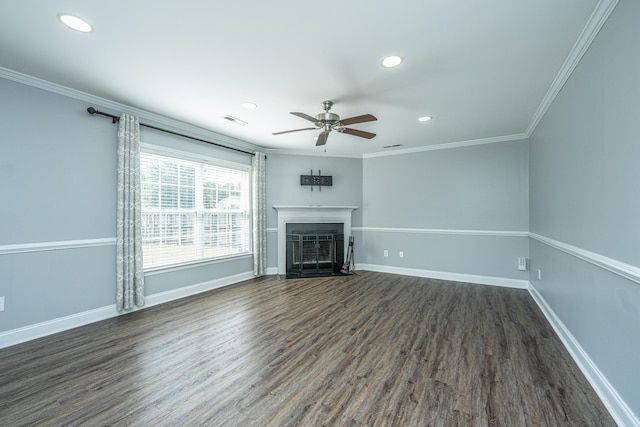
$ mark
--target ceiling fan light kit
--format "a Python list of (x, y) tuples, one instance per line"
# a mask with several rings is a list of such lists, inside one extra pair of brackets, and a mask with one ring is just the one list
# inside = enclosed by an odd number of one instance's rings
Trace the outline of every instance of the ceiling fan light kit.
[(315, 127), (297, 129), (272, 133), (277, 135), (294, 132), (310, 130), (316, 130), (320, 129), (321, 131), (316, 141), (316, 146), (321, 146), (326, 144), (329, 133), (333, 130), (338, 132), (356, 136), (368, 139), (372, 139), (377, 134), (345, 127), (348, 125), (372, 121), (377, 121), (376, 117), (370, 114), (366, 114), (345, 119), (340, 119), (339, 115), (329, 111), (333, 105), (333, 101), (323, 101), (321, 105), (325, 111), (318, 114), (314, 117), (301, 112), (291, 112), (291, 114), (314, 123)]

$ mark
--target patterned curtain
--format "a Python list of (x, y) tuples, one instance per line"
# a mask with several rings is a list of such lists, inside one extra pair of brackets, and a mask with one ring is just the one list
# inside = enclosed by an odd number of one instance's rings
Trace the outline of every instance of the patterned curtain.
[(253, 240), (254, 262), (254, 276), (262, 276), (266, 274), (267, 263), (266, 254), (266, 193), (265, 189), (266, 161), (266, 157), (264, 153), (256, 152), (252, 161), (252, 193), (253, 201), (252, 205), (253, 215)]
[(116, 299), (118, 311), (127, 310), (144, 305), (144, 281), (142, 247), (141, 210), (139, 121), (137, 117), (126, 114), (122, 114), (119, 121), (117, 154), (118, 158), (117, 175), (117, 234), (116, 257)]

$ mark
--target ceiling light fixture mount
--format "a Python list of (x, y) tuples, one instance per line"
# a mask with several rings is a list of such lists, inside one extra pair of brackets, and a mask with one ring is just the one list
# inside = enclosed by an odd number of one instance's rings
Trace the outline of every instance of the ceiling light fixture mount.
[(381, 65), (386, 68), (393, 68), (398, 66), (403, 62), (403, 58), (401, 56), (395, 55), (391, 55), (386, 57), (381, 61)]
[(69, 28), (82, 33), (90, 33), (94, 32), (93, 26), (85, 19), (69, 13), (60, 12), (56, 15), (58, 20), (64, 25)]

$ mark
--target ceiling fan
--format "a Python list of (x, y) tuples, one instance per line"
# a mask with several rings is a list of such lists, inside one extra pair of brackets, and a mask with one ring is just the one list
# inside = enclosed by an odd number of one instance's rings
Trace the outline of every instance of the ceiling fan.
[(323, 101), (321, 104), (325, 112), (317, 114), (315, 117), (299, 112), (291, 112), (291, 114), (307, 120), (313, 122), (316, 127), (297, 129), (273, 133), (273, 135), (277, 135), (294, 132), (309, 130), (323, 129), (322, 130), (316, 141), (316, 146), (321, 146), (326, 144), (329, 133), (333, 130), (339, 132), (370, 139), (376, 136), (376, 134), (364, 131), (348, 128), (347, 125), (372, 121), (377, 121), (376, 117), (370, 114), (366, 114), (344, 119), (340, 119), (339, 115), (329, 112), (333, 104), (333, 101)]

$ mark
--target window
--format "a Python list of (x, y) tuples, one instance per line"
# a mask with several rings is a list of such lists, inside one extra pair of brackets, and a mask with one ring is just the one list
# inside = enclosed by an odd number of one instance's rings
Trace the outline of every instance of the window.
[(239, 165), (235, 168), (202, 161), (185, 160), (155, 153), (143, 151), (140, 156), (141, 163), (143, 251), (145, 269), (233, 255), (250, 253), (249, 181), (249, 168)]

